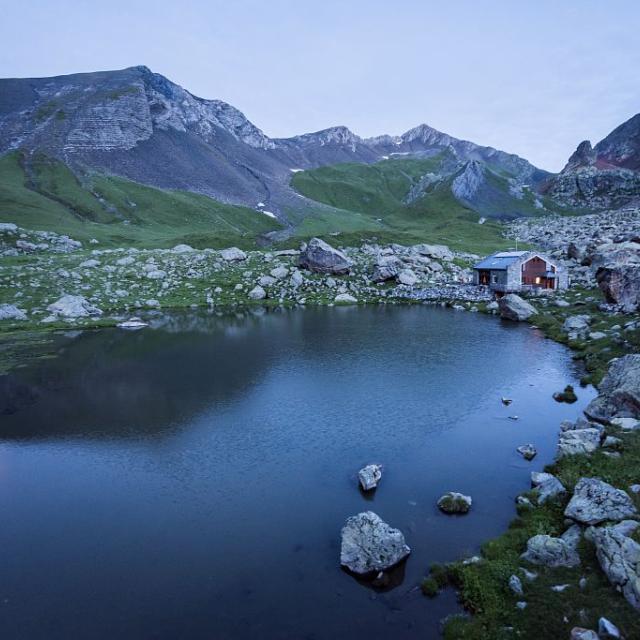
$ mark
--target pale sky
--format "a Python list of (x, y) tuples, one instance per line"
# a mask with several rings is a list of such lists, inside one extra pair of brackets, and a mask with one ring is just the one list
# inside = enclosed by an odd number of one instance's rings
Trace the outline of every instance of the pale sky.
[(188, 0), (177, 1), (119, 0), (98, 3), (75, 0), (0, 0), (0, 77), (34, 77), (146, 65), (201, 97), (223, 99), (240, 109), (269, 136), (284, 137), (344, 124), (361, 136), (400, 133), (423, 122), (452, 135), (522, 155), (542, 168), (559, 171), (581, 139), (596, 141), (640, 110), (640, 3), (636, 0), (545, 0), (529, 1), (488, 0), (435, 2), (428, 0)]

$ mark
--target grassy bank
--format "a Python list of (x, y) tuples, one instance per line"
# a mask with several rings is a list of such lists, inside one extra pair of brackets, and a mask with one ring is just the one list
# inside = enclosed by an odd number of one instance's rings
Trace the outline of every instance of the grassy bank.
[[(640, 434), (607, 427), (607, 434), (621, 438), (620, 457), (610, 457), (611, 450), (602, 449), (588, 456), (578, 455), (561, 458), (543, 469), (558, 477), (569, 492), (563, 497), (536, 507), (533, 492), (524, 493), (535, 506), (517, 505), (517, 516), (503, 535), (485, 543), (481, 550), (481, 560), (476, 563), (457, 562), (446, 567), (433, 567), (426, 588), (432, 597), (435, 587), (452, 587), (458, 590), (460, 600), (471, 616), (455, 616), (445, 623), (444, 634), (445, 639), (498, 640), (517, 637), (524, 640), (567, 639), (573, 626), (598, 629), (598, 620), (602, 615), (615, 623), (626, 638), (640, 638), (640, 616), (611, 585), (598, 564), (593, 544), (583, 539), (579, 547), (581, 566), (572, 569), (562, 568), (552, 569), (529, 565), (520, 558), (530, 537), (539, 534), (558, 536), (567, 529), (564, 511), (577, 480), (583, 476), (596, 477), (628, 491), (640, 510), (640, 498), (627, 489), (640, 479)], [(540, 312), (530, 320), (549, 338), (568, 345), (574, 352), (574, 358), (584, 363), (586, 373), (583, 382), (597, 384), (606, 372), (610, 359), (632, 352), (640, 352), (640, 331), (636, 329), (625, 330), (624, 325), (634, 318), (628, 315), (604, 313), (597, 308), (603, 300), (598, 290), (572, 290), (564, 296), (570, 306), (559, 307), (552, 301), (533, 300)], [(606, 334), (598, 339), (569, 340), (561, 328), (566, 317), (584, 313), (591, 317), (590, 331)], [(525, 594), (517, 597), (509, 587), (509, 579), (513, 574), (521, 577)], [(539, 576), (531, 582), (525, 578), (522, 568), (536, 572)], [(557, 585), (570, 585), (560, 593), (551, 589)], [(527, 603), (524, 609), (517, 608), (518, 601)], [(582, 589), (579, 584), (582, 578), (587, 579)]]

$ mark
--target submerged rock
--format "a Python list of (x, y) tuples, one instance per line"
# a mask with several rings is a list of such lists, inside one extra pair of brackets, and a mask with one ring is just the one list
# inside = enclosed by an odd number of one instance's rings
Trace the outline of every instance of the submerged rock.
[(382, 466), (377, 464), (369, 464), (362, 468), (358, 473), (359, 482), (364, 491), (368, 491), (376, 488), (382, 476)]
[(517, 452), (521, 454), (526, 460), (531, 460), (537, 455), (537, 451), (532, 444), (528, 444), (517, 447)]
[(299, 262), (299, 266), (307, 269), (311, 271), (336, 274), (347, 274), (352, 266), (351, 262), (344, 253), (334, 248), (329, 244), (318, 238), (312, 238), (300, 255)]
[(516, 294), (509, 294), (502, 297), (499, 301), (500, 316), (505, 319), (513, 321), (524, 321), (537, 313), (537, 310), (529, 303)]
[(340, 563), (354, 573), (364, 575), (385, 570), (397, 564), (409, 555), (411, 551), (401, 531), (392, 528), (373, 512), (367, 511), (348, 518), (341, 532), (342, 537)]
[(472, 497), (456, 492), (448, 492), (440, 497), (436, 505), (440, 508), (440, 510), (448, 514), (465, 514), (470, 510), (472, 503)]
[(631, 499), (627, 493), (610, 485), (597, 478), (581, 478), (575, 486), (574, 494), (565, 510), (565, 516), (583, 524), (592, 525), (607, 521), (619, 521), (636, 515), (637, 511)]

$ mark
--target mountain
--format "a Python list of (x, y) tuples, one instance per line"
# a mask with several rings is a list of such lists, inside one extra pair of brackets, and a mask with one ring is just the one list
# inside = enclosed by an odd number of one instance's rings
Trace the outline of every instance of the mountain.
[(598, 209), (614, 209), (629, 206), (640, 206), (640, 114), (637, 114), (614, 130), (593, 148), (589, 139), (581, 142), (561, 172), (543, 184), (541, 190), (556, 201), (571, 206)]
[(523, 215), (518, 204), (523, 189), (534, 189), (549, 176), (520, 157), (449, 136), (423, 124), (399, 136), (361, 138), (342, 125), (285, 139), (270, 138), (234, 107), (222, 101), (201, 99), (147, 67), (140, 66), (119, 70), (45, 78), (0, 80), (0, 154), (17, 153), (26, 176), (33, 174), (33, 161), (41, 155), (64, 164), (81, 182), (96, 173), (115, 176), (153, 187), (199, 193), (227, 204), (242, 205), (260, 211), (271, 212), (286, 225), (317, 211), (317, 203), (306, 200), (289, 185), (295, 172), (343, 163), (371, 163), (400, 158), (427, 158), (446, 152), (447, 160), (437, 169), (443, 178), (484, 167), (481, 183), (493, 182), (493, 188), (503, 189), (505, 202), (498, 214), (475, 200), (474, 194), (483, 192), (477, 184), (473, 193), (458, 180), (454, 194), (468, 207), (482, 215), (514, 216)]

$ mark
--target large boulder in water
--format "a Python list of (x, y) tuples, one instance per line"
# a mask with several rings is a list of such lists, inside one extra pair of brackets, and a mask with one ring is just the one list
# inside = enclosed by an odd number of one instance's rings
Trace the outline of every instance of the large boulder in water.
[(622, 310), (627, 313), (631, 313), (636, 311), (640, 305), (640, 264), (608, 264), (597, 269), (596, 276), (597, 282), (607, 301), (621, 306)]
[(618, 521), (635, 516), (637, 511), (631, 499), (627, 493), (597, 478), (581, 478), (575, 486), (574, 493), (565, 510), (564, 515), (582, 524), (593, 525), (608, 521)]
[(339, 275), (348, 273), (352, 265), (351, 261), (347, 257), (344, 253), (334, 248), (329, 244), (318, 238), (312, 238), (301, 253), (299, 260), (299, 266), (315, 272), (330, 273)]
[(599, 422), (608, 422), (615, 417), (621, 417), (640, 418), (640, 354), (630, 354), (614, 360), (599, 387), (599, 396), (589, 403), (585, 413), (588, 417)]
[(354, 573), (364, 575), (385, 570), (395, 565), (408, 556), (411, 550), (407, 545), (403, 534), (397, 529), (392, 528), (373, 512), (367, 511), (348, 518), (341, 532), (342, 537), (340, 563)]
[(499, 301), (499, 306), (500, 316), (505, 319), (513, 321), (524, 321), (537, 313), (537, 310), (529, 303), (516, 294), (509, 294), (502, 297)]

